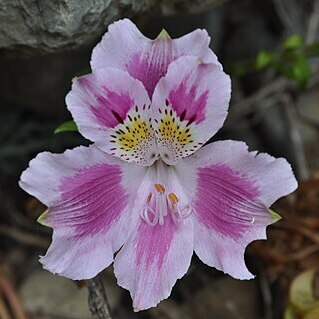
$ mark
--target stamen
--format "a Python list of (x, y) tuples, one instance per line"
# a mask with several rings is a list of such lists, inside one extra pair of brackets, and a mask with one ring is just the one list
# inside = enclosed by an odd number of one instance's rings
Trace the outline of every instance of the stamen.
[(184, 219), (188, 217), (193, 210), (193, 208), (189, 205), (180, 206), (179, 204), (172, 206), (172, 217), (175, 223), (178, 224)]
[(184, 218), (188, 217), (192, 212), (194, 210), (191, 205), (188, 204), (180, 207), (177, 207), (177, 210), (179, 210), (181, 217)]
[[(151, 207), (147, 206), (142, 210), (141, 216), (146, 222), (147, 224), (151, 226), (155, 226), (157, 224), (159, 220), (159, 216)], [(150, 214), (153, 215), (153, 219), (150, 218)]]
[(163, 185), (159, 184), (156, 184), (154, 185), (157, 192), (161, 194), (164, 194), (165, 192), (165, 187)]
[(178, 197), (173, 193), (169, 193), (171, 194), (168, 194), (168, 198), (170, 201), (172, 205), (173, 205), (177, 204), (179, 200), (178, 201)]
[(174, 192), (167, 194), (165, 187), (161, 184), (158, 183), (154, 185), (156, 192), (150, 193), (147, 197), (145, 206), (141, 212), (141, 216), (145, 221), (148, 225), (153, 226), (158, 225), (164, 225), (165, 217), (170, 213), (173, 220), (175, 224), (180, 224), (182, 220), (188, 217), (192, 212), (194, 210), (191, 205), (187, 204), (182, 206), (178, 197)]
[(180, 223), (182, 219), (181, 214), (180, 216), (180, 211), (177, 209), (172, 209), (171, 214), (173, 220), (176, 225)]
[(152, 193), (150, 193), (147, 198), (147, 203), (149, 203), (151, 201), (152, 197)]

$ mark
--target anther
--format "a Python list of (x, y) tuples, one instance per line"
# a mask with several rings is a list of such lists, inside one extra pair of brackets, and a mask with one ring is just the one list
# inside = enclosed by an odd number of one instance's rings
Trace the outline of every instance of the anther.
[(156, 184), (154, 185), (157, 192), (161, 194), (164, 194), (165, 192), (165, 187), (163, 185), (159, 184)]
[(150, 193), (147, 198), (147, 203), (149, 203), (151, 201), (152, 197), (152, 193)]
[(167, 195), (168, 197), (168, 198), (173, 206), (179, 202), (177, 201), (179, 201), (177, 196), (173, 193), (171, 193)]

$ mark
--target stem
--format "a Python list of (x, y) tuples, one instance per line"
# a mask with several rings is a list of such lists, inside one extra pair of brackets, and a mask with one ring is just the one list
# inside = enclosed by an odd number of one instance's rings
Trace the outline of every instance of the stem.
[[(28, 318), (23, 309), (19, 299), (13, 287), (8, 279), (2, 276), (0, 278), (0, 290), (5, 297), (9, 305), (14, 316), (14, 318), (19, 319), (28, 319)], [(1, 308), (3, 305), (3, 301), (1, 301)], [(4, 313), (4, 311), (2, 308), (2, 313)]]
[(87, 280), (87, 284), (89, 293), (88, 301), (89, 305), (89, 308), (93, 318), (96, 319), (112, 319), (110, 306), (108, 302), (106, 293), (105, 289), (101, 275), (99, 275), (93, 278), (94, 279)]

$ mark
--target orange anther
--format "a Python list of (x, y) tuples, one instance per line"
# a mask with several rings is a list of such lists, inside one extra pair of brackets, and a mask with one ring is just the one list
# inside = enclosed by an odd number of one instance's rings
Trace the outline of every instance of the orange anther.
[(168, 197), (172, 205), (174, 205), (179, 201), (177, 196), (173, 193), (169, 193), (171, 194), (168, 194)]
[(147, 198), (147, 203), (149, 203), (150, 202), (152, 197), (152, 193), (150, 193)]
[(155, 185), (155, 189), (156, 189), (158, 193), (163, 194), (165, 193), (165, 187), (163, 185), (159, 184), (155, 184), (154, 187)]

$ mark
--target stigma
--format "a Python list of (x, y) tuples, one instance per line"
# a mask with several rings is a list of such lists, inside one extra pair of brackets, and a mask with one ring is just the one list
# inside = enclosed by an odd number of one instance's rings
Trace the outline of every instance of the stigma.
[(162, 184), (156, 183), (151, 193), (149, 193), (147, 197), (145, 206), (141, 212), (141, 216), (144, 221), (150, 226), (163, 225), (166, 218), (171, 218), (175, 224), (179, 224), (192, 213), (193, 209), (189, 204), (182, 205), (177, 195), (172, 192), (168, 192)]

